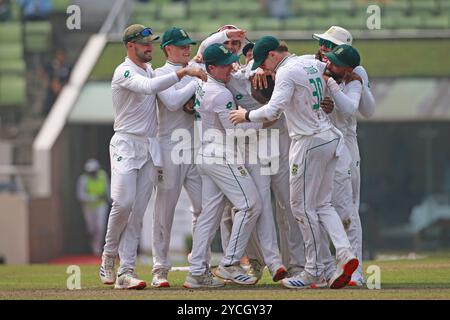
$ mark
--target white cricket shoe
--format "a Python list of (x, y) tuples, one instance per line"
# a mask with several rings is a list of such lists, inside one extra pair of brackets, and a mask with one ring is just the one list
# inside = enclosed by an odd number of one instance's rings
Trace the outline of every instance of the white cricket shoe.
[(201, 288), (214, 288), (221, 287), (225, 285), (225, 283), (213, 275), (210, 271), (211, 270), (207, 270), (204, 275), (196, 276), (189, 273), (183, 285), (184, 288), (192, 289)]
[(344, 287), (350, 282), (352, 275), (357, 268), (359, 264), (358, 260), (353, 253), (349, 250), (345, 253), (344, 257), (339, 260), (337, 264), (336, 270), (334, 274), (329, 281), (329, 285), (331, 289), (339, 289)]
[(165, 287), (171, 287), (167, 278), (168, 274), (168, 270), (166, 269), (160, 268), (153, 271), (153, 277), (151, 285), (156, 288)]
[(239, 265), (225, 266), (219, 265), (219, 267), (214, 271), (215, 275), (223, 279), (232, 281), (235, 283), (243, 285), (254, 285), (258, 281), (258, 277), (252, 276), (247, 275), (245, 270)]
[(104, 284), (111, 285), (115, 283), (115, 279), (116, 277), (114, 267), (115, 261), (115, 257), (106, 255), (107, 254), (103, 254), (102, 257), (102, 262), (100, 267), (99, 274), (101, 281)]
[(317, 276), (317, 277), (310, 275), (307, 271), (302, 271), (301, 273), (296, 275), (292, 277), (282, 279), (282, 285), (288, 288), (293, 289), (311, 289), (322, 288), (327, 287), (327, 283), (323, 276)]
[(146, 286), (146, 282), (138, 278), (136, 274), (131, 270), (128, 270), (123, 273), (117, 276), (117, 278), (115, 284), (115, 289), (133, 289), (140, 290), (145, 288)]

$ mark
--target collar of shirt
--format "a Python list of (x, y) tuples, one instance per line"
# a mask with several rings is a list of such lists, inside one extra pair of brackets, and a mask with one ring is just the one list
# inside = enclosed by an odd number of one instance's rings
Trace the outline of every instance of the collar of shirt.
[(275, 73), (281, 66), (285, 64), (287, 60), (295, 56), (295, 54), (291, 54), (287, 56), (282, 59), (277, 65), (274, 70)]
[(185, 67), (184, 65), (175, 63), (168, 60), (166, 60), (166, 66), (170, 66), (172, 70), (178, 70)]
[(140, 66), (136, 64), (128, 57), (127, 58), (126, 56), (125, 61), (134, 67), (138, 70), (142, 70), (143, 72), (147, 73), (152, 70), (149, 70), (149, 66), (148, 64), (144, 64), (146, 65), (146, 69), (145, 69)]
[(221, 81), (217, 80), (213, 78), (208, 74), (208, 82), (211, 81), (213, 83), (215, 83), (224, 87), (225, 87), (225, 83)]

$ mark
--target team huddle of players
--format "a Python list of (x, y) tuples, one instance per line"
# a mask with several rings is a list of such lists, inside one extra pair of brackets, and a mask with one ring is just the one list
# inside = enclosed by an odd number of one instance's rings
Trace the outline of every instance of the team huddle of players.
[[(369, 85), (367, 73), (360, 64), (360, 56), (352, 44), (351, 32), (335, 25), (322, 34), (312, 35), (320, 42), (317, 54), (298, 56), (289, 52), (286, 44), (271, 36), (266, 36), (253, 43), (247, 40), (246, 32), (233, 25), (225, 25), (201, 43), (196, 56), (191, 58), (192, 41), (184, 29), (173, 27), (164, 33), (160, 46), (167, 58), (166, 65), (153, 71), (149, 63), (154, 41), (160, 38), (153, 35), (152, 30), (141, 25), (131, 25), (124, 31), (123, 40), (127, 50), (125, 61), (115, 69), (112, 84), (115, 133), (110, 143), (112, 204), (100, 269), (100, 279), (105, 284), (115, 284), (116, 289), (143, 289), (147, 284), (134, 273), (143, 216), (154, 186), (157, 200), (153, 211), (152, 248), (153, 258), (153, 287), (169, 287), (168, 275), (171, 265), (168, 255), (173, 217), (182, 187), (186, 190), (191, 202), (193, 245), (189, 258), (189, 272), (184, 284), (184, 288), (214, 288), (232, 282), (242, 285), (255, 285), (261, 278), (266, 266), (274, 282), (280, 281), (284, 287), (296, 289), (329, 287), (336, 290), (347, 285), (361, 286), (365, 283), (362, 268), (362, 233), (359, 215), (360, 161), (357, 139), (357, 113), (369, 118), (374, 113), (375, 103)], [(220, 226), (223, 255), (218, 267), (210, 270), (211, 242)], [(177, 134), (181, 128), (191, 136), (200, 135), (200, 143), (179, 140)], [(248, 258), (249, 266), (241, 266), (243, 256)], [(115, 264), (118, 256), (121, 263), (116, 273)], [(335, 251), (335, 258), (330, 252), (330, 240)], [(241, 53), (246, 61), (243, 65), (239, 62)], [(234, 141), (246, 141), (236, 147)], [(254, 152), (262, 147), (266, 152)]]

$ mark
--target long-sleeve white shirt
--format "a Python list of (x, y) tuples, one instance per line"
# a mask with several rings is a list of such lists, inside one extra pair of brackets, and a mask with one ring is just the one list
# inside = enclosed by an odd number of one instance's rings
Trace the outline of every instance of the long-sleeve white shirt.
[[(186, 150), (193, 148), (188, 140), (186, 145), (181, 145), (179, 142), (172, 140), (172, 133), (177, 129), (187, 129), (193, 138), (194, 116), (183, 111), (182, 107), (195, 93), (197, 80), (194, 77), (186, 76), (174, 85), (163, 91), (158, 92), (157, 96), (158, 106), (158, 118), (159, 122), (158, 129), (158, 136), (161, 147), (171, 149), (176, 145), (177, 148)], [(158, 77), (176, 72), (184, 66), (175, 64), (167, 61), (165, 65), (155, 70), (155, 75)]]
[(362, 84), (357, 79), (346, 84), (344, 83), (337, 84), (335, 80), (330, 77), (327, 82), (328, 89), (331, 96), (334, 101), (334, 110), (329, 116), (335, 126), (342, 132), (344, 136), (353, 132), (353, 127), (356, 134), (356, 125), (357, 123), (356, 116), (360, 102), (362, 88)]
[(376, 106), (375, 100), (370, 88), (369, 82), (368, 75), (365, 69), (361, 66), (357, 66), (353, 71), (354, 73), (358, 74), (361, 78), (363, 82), (361, 98), (358, 111), (359, 110), (360, 114), (366, 118), (371, 118), (375, 111), (375, 104)]
[[(208, 75), (208, 81), (203, 83), (197, 91), (197, 98), (200, 104), (198, 108), (201, 117), (202, 129), (202, 154), (205, 156), (226, 157), (230, 159), (234, 159), (234, 143), (226, 144), (226, 137), (233, 135), (237, 137), (241, 136), (245, 136), (245, 131), (249, 129), (253, 129), (257, 130), (262, 128), (262, 123), (244, 123), (235, 126), (229, 119), (229, 115), (230, 111), (236, 109), (232, 93), (226, 88), (225, 84), (214, 79)], [(242, 135), (237, 131), (234, 129), (242, 129)]]
[(276, 77), (274, 90), (270, 101), (264, 106), (256, 110), (250, 112), (250, 120), (259, 122), (273, 120), (279, 118), (283, 112), (285, 113), (287, 125), (290, 137), (295, 139), (300, 136), (308, 136), (323, 132), (333, 127), (328, 117), (320, 107), (320, 102), (325, 86), (322, 75), (325, 68), (325, 64), (319, 61), (310, 59), (304, 59), (291, 55), (280, 62), (276, 69)]
[(128, 58), (125, 58), (125, 61), (116, 68), (112, 80), (112, 97), (114, 116), (114, 132), (131, 134), (144, 137), (156, 137), (157, 133), (156, 98), (155, 94), (172, 86), (179, 81), (178, 77), (175, 72), (171, 72), (163, 76), (155, 78), (153, 70), (148, 63), (146, 70), (137, 65)]

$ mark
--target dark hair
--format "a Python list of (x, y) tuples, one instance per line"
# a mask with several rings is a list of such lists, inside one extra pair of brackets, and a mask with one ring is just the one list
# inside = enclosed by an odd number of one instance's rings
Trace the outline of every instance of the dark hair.
[(288, 50), (287, 44), (283, 41), (281, 41), (279, 47), (275, 50), (274, 51), (281, 53), (283, 52), (287, 52)]

